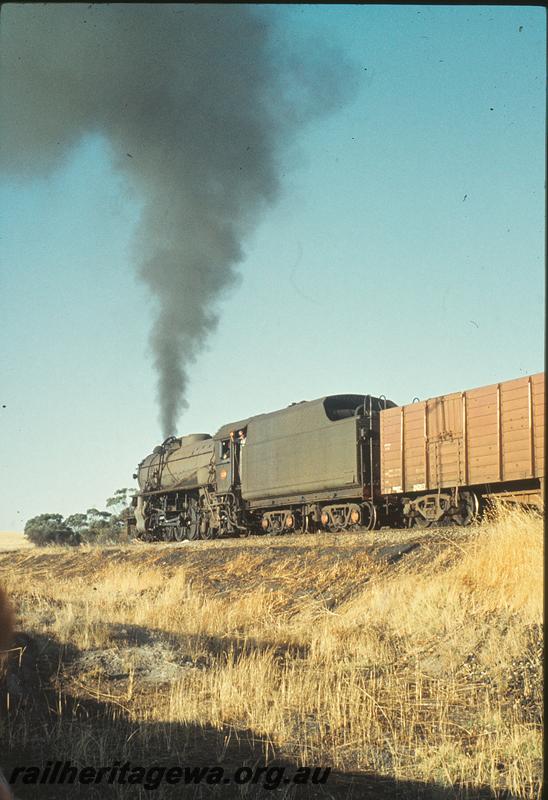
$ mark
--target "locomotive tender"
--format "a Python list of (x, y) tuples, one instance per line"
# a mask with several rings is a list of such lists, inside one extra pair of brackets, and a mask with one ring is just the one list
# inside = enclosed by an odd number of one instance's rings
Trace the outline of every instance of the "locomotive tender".
[(476, 518), (485, 500), (496, 495), (535, 505), (541, 504), (544, 478), (544, 373), (465, 392), (455, 393), (400, 407), (386, 398), (354, 394), (328, 396), (222, 426), (212, 438), (208, 433), (168, 438), (139, 464), (136, 475), (140, 489), (133, 500), (136, 535), (147, 540), (209, 539), (227, 535), (372, 529), (382, 525), (418, 527), (454, 523), (466, 526)]

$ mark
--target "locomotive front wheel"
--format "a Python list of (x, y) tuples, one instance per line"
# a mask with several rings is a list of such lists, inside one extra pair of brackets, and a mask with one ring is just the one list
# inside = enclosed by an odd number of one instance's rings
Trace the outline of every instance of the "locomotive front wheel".
[(198, 509), (195, 503), (191, 502), (186, 511), (183, 523), (183, 528), (186, 534), (185, 538), (189, 540), (195, 540), (200, 538), (200, 534), (199, 525), (200, 523)]

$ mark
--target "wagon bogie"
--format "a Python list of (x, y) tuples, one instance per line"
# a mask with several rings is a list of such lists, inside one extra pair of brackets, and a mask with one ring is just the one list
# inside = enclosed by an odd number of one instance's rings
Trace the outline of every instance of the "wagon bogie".
[(293, 532), (302, 530), (303, 513), (301, 509), (279, 509), (265, 512), (262, 516), (261, 521), (261, 528), (264, 533), (273, 534), (279, 534)]
[(471, 491), (460, 491), (456, 489), (450, 492), (439, 492), (420, 494), (414, 497), (402, 497), (402, 512), (407, 527), (430, 527), (435, 525), (454, 524), (465, 526), (470, 524), (477, 519), (479, 510), (479, 501), (477, 495)]
[(370, 530), (376, 526), (377, 520), (377, 510), (375, 504), (369, 501), (361, 503), (347, 503), (329, 504), (322, 507), (320, 520), (323, 528), (329, 531), (336, 531), (357, 530), (363, 528)]

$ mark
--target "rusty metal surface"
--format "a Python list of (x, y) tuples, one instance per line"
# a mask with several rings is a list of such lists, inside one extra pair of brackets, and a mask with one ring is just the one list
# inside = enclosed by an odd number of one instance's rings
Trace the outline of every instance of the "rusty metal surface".
[(395, 494), (461, 486), (469, 486), (520, 481), (544, 476), (544, 372), (533, 375), (467, 391), (440, 396), (421, 402), (381, 411), (381, 494)]

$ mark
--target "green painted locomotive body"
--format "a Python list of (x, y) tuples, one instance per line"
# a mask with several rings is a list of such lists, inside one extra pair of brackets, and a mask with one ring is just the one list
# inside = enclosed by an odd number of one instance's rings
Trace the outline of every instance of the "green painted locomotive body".
[[(363, 503), (369, 503), (378, 488), (375, 477), (378, 473), (378, 415), (381, 407), (392, 407), (394, 403), (365, 395), (350, 394), (332, 396), (293, 404), (287, 408), (223, 425), (212, 438), (205, 434), (168, 439), (141, 462), (137, 472), (139, 491), (136, 501), (136, 522), (139, 533), (150, 538), (196, 538), (248, 531), (281, 532), (287, 530), (312, 529), (321, 525), (322, 511), (327, 507), (327, 527), (333, 527), (345, 517), (349, 527), (364, 523)], [(336, 510), (333, 504), (346, 507)], [(364, 517), (371, 524), (368, 512)]]

